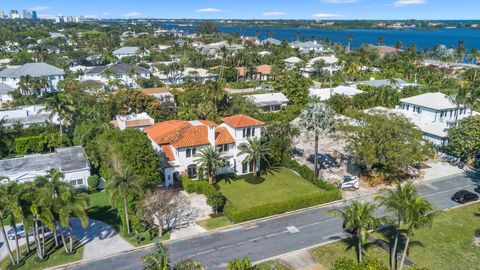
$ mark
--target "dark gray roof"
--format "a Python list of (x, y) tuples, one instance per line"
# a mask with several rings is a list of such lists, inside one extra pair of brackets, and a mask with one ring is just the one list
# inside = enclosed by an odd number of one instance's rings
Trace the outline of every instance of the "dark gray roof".
[(0, 83), (0, 95), (5, 95), (15, 90), (15, 89), (8, 85), (4, 83)]
[(75, 147), (57, 148), (54, 153), (28, 155), (18, 158), (0, 160), (0, 169), (1, 175), (11, 178), (24, 174), (36, 172), (36, 173), (43, 172), (53, 169), (58, 169), (64, 172), (68, 172), (90, 168), (89, 162), (85, 155), (84, 150), (81, 146), (73, 146)]
[(0, 77), (19, 77), (28, 75), (32, 77), (39, 77), (57, 75), (64, 75), (64, 70), (45, 63), (28, 63), (21, 66), (7, 68), (1, 71), (0, 72)]
[(134, 68), (137, 74), (142, 73), (149, 73), (150, 71), (142, 67), (136, 65), (130, 64), (115, 64), (111, 65), (103, 66), (98, 66), (94, 67), (86, 72), (86, 74), (92, 75), (96, 74), (100, 74), (104, 72), (105, 70), (109, 68), (114, 74), (119, 75), (126, 75), (131, 68)]

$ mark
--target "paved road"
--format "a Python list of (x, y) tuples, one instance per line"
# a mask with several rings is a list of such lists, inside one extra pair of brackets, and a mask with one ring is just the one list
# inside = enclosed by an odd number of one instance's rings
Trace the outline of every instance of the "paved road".
[[(241, 258), (247, 256), (253, 261), (257, 261), (327, 242), (345, 236), (341, 226), (341, 221), (328, 215), (327, 210), (342, 206), (343, 202), (334, 204), (262, 221), (253, 222), (249, 224), (226, 229), (221, 231), (189, 239), (174, 241), (167, 244), (169, 251), (174, 262), (180, 260), (193, 257), (199, 260), (209, 269), (224, 269), (227, 261), (233, 258)], [(464, 176), (455, 176), (418, 185), (418, 192), (431, 201), (437, 209), (445, 209), (456, 205), (449, 197), (456, 191), (462, 189), (473, 190), (476, 179)], [(67, 269), (82, 269), (97, 270), (112, 269), (121, 270), (142, 269), (139, 258), (150, 250), (144, 249), (69, 268)], [(363, 200), (372, 200), (370, 196)]]

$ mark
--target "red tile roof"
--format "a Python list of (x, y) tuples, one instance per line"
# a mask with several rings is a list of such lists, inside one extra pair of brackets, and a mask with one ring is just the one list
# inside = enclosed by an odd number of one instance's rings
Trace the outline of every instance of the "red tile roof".
[(397, 51), (399, 50), (394, 47), (388, 46), (373, 46), (374, 48), (378, 50), (379, 54), (383, 55), (388, 53), (392, 53)]
[(222, 118), (222, 121), (231, 126), (235, 128), (239, 128), (255, 126), (259, 126), (264, 125), (264, 123), (260, 121), (249, 116), (243, 115), (236, 115), (230, 117)]
[(171, 161), (175, 160), (175, 158), (171, 148), (171, 145), (163, 145), (162, 148), (161, 147), (163, 153), (164, 153), (167, 160), (167, 161)]
[[(255, 68), (255, 73), (258, 74), (266, 75), (270, 75), (272, 70), (272, 66), (270, 65), (260, 65)], [(237, 72), (238, 72), (240, 77), (244, 77), (246, 74), (246, 68), (244, 67), (237, 67)]]
[(125, 122), (127, 128), (136, 127), (151, 126), (152, 124), (150, 120), (148, 119), (139, 119), (137, 120), (129, 120)]
[(171, 91), (170, 87), (166, 86), (168, 87), (160, 87), (152, 88), (148, 88), (138, 89), (145, 94), (150, 95), (156, 94), (169, 93)]
[(224, 127), (218, 127), (217, 129), (216, 127), (216, 131), (215, 138), (216, 136), (215, 143), (216, 145), (220, 145), (229, 144), (235, 143), (235, 140), (228, 130)]

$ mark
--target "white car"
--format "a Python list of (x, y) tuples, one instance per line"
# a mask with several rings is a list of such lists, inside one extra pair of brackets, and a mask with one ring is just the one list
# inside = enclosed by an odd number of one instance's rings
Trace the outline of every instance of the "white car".
[(341, 189), (359, 189), (359, 180), (357, 176), (344, 176), (344, 179), (341, 185)]

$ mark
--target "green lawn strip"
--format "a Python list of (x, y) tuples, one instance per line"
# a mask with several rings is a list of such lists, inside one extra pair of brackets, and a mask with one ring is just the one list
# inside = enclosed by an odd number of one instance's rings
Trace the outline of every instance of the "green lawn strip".
[(155, 235), (152, 238), (148, 232), (141, 232), (143, 233), (138, 233), (131, 236), (123, 235), (121, 236), (131, 244), (136, 247), (142, 246), (154, 243), (158, 240), (163, 241), (169, 240), (170, 238), (170, 232), (164, 233), (160, 239)]
[[(474, 230), (480, 228), (480, 203), (477, 203), (438, 213), (434, 220), (432, 228), (426, 228), (416, 231), (413, 241), (409, 249), (408, 258), (418, 265), (440, 270), (445, 269), (479, 269), (480, 251), (480, 247), (476, 247), (473, 242)], [(387, 232), (375, 232), (375, 237), (382, 239), (388, 239)], [(400, 248), (403, 252), (403, 239)]]
[(257, 265), (258, 269), (259, 270), (291, 270), (291, 268), (275, 260), (271, 261), (267, 261)]
[(108, 224), (114, 228), (118, 232), (120, 231), (121, 221), (117, 214), (117, 210), (111, 206), (106, 192), (99, 192), (97, 193), (90, 194), (90, 206), (87, 210), (87, 215), (88, 213), (89, 218), (97, 220)]
[[(356, 260), (357, 257), (356, 248), (351, 239), (345, 239), (328, 244), (318, 247), (311, 250), (311, 254), (316, 260), (319, 263), (326, 269), (331, 269), (333, 263), (338, 259), (344, 257), (350, 258)], [(386, 265), (389, 265), (389, 254), (385, 251), (377, 246), (371, 244), (366, 246), (365, 256), (374, 257), (378, 259)]]
[[(36, 260), (37, 256), (35, 249), (35, 245), (31, 244), (32, 251), (27, 257), (23, 259), (25, 263), (20, 267), (15, 269), (38, 270), (56, 266), (77, 261), (81, 260), (83, 255), (83, 245), (79, 246), (78, 242), (74, 242), (74, 248), (76, 251), (74, 254), (70, 255), (65, 254), (64, 247), (60, 245), (57, 249), (54, 249), (54, 243), (53, 238), (49, 238), (46, 243), (45, 251), (48, 255), (48, 259), (46, 261), (40, 262)], [(0, 262), (0, 269), (8, 269), (10, 262), (8, 255), (5, 259)], [(20, 247), (22, 254), (26, 254), (26, 244)], [(15, 252), (14, 255), (15, 258)]]
[(264, 174), (256, 178), (250, 175), (246, 176), (242, 176), (237, 179), (231, 180), (221, 180), (218, 184), (223, 195), (238, 209), (243, 209), (270, 203), (282, 201), (315, 193), (320, 190), (314, 185), (299, 176), (287, 168), (279, 168), (278, 170)]
[(207, 230), (211, 230), (219, 228), (228, 226), (233, 224), (227, 217), (223, 216), (218, 216), (220, 217), (215, 217), (203, 220), (196, 222), (196, 223), (202, 227)]

